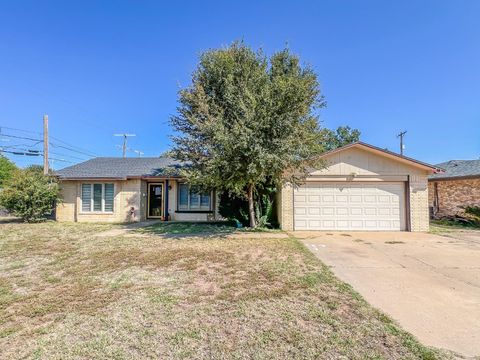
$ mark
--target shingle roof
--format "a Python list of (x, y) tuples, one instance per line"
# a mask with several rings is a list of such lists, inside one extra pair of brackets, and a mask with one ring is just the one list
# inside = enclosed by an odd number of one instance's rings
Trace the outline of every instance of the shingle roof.
[(451, 160), (436, 165), (445, 170), (445, 172), (429, 176), (429, 179), (445, 179), (450, 178), (473, 177), (480, 176), (480, 160)]
[(82, 179), (95, 178), (124, 179), (134, 177), (169, 176), (178, 176), (178, 170), (182, 165), (182, 163), (173, 159), (160, 157), (152, 158), (127, 158), (105, 157), (98, 157), (75, 165), (67, 167), (56, 172), (56, 175), (61, 179)]

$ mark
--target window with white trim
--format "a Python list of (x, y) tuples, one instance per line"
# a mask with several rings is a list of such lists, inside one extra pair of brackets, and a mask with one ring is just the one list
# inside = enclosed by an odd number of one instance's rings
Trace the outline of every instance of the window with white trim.
[(81, 185), (81, 190), (82, 212), (113, 212), (114, 208), (114, 184), (110, 183), (85, 183)]
[(211, 192), (202, 192), (197, 190), (196, 188), (184, 183), (179, 183), (178, 186), (177, 209), (181, 211), (211, 211)]

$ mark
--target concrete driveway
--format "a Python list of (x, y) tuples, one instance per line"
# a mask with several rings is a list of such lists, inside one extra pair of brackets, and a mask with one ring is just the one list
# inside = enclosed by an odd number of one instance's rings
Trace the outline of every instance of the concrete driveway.
[(476, 232), (450, 233), (448, 237), (435, 234), (398, 232), (382, 233), (372, 232), (368, 233), (356, 232), (347, 233), (331, 232), (293, 232), (294, 236), (301, 239), (315, 255), (332, 268), (333, 272), (344, 281), (350, 284), (370, 303), (383, 311), (399, 322), (402, 327), (413, 334), (424, 344), (451, 350), (466, 356), (480, 355), (480, 231)]

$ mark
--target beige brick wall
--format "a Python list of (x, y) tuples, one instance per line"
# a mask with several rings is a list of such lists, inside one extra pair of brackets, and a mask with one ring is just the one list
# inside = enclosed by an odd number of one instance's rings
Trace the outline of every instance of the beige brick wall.
[(410, 175), (410, 213), (411, 231), (429, 231), (429, 217), (428, 194), (428, 184), (427, 175)]
[(57, 203), (56, 212), (56, 219), (59, 221), (76, 221), (76, 206), (77, 190), (77, 186), (76, 182), (67, 181), (69, 182), (62, 182), (60, 185), (60, 189), (62, 201)]
[(288, 183), (283, 185), (278, 198), (278, 213), (277, 213), (280, 224), (281, 229), (286, 231), (290, 231), (294, 230), (294, 210), (293, 189), (293, 185)]
[[(80, 188), (82, 183), (93, 183), (90, 181), (63, 181), (60, 185), (63, 202), (57, 205), (56, 214), (57, 221), (99, 222), (118, 222), (139, 221), (145, 216), (144, 211), (145, 207), (142, 207), (142, 203), (141, 180), (128, 180), (126, 181), (105, 181), (105, 183), (114, 183), (114, 213), (90, 212), (82, 212), (81, 207)], [(130, 216), (130, 209), (134, 207), (134, 216)]]
[(437, 183), (437, 187), (439, 204), (439, 210), (435, 217), (440, 218), (448, 216), (453, 216), (463, 212), (463, 207), (468, 206), (480, 206), (480, 178), (476, 179), (462, 179), (456, 180), (434, 181), (429, 181), (429, 205), (433, 207), (434, 193), (434, 183)]
[[(104, 181), (107, 183), (114, 183), (114, 213), (90, 212), (81, 212), (81, 200), (80, 196), (82, 183), (92, 183), (92, 181), (65, 181), (61, 182), (61, 193), (64, 201), (57, 205), (57, 221), (64, 221), (95, 222), (119, 222), (142, 221), (146, 220), (147, 212), (147, 200), (148, 193), (147, 182), (144, 180), (129, 180), (125, 181)], [(213, 214), (207, 213), (176, 213), (177, 189), (177, 182), (172, 179), (169, 183), (171, 189), (169, 192), (169, 213), (171, 220), (180, 221), (208, 221), (219, 219), (218, 208), (219, 198), (217, 194), (216, 208)], [(133, 206), (134, 210), (134, 215), (132, 218), (130, 210)]]

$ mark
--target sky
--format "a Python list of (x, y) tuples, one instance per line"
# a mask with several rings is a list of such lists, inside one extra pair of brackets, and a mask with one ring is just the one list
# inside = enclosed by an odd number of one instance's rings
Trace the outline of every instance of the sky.
[[(286, 46), (317, 73), (327, 104), (319, 113), (321, 126), (331, 128), (346, 124), (361, 131), (361, 140), (394, 151), (399, 149), (398, 133), (405, 129), (405, 155), (433, 164), (452, 159), (478, 159), (480, 155), (480, 9), (480, 0), (411, 0), (387, 1), (381, 0), (283, 1), (47, 1), (0, 1), (0, 146), (4, 149), (41, 149), (41, 143), (11, 136), (41, 139), (43, 114), (49, 114), (52, 165), (56, 170), (92, 156), (121, 156), (121, 138), (112, 136), (117, 133), (137, 134), (129, 139), (128, 148), (144, 152), (144, 156), (157, 156), (170, 147), (172, 130), (167, 121), (176, 113), (178, 90), (188, 86), (200, 54), (205, 50), (227, 46), (236, 40), (243, 40), (247, 45), (270, 54)], [(42, 163), (42, 158), (5, 154), (20, 166)], [(129, 150), (127, 156), (138, 156)]]

